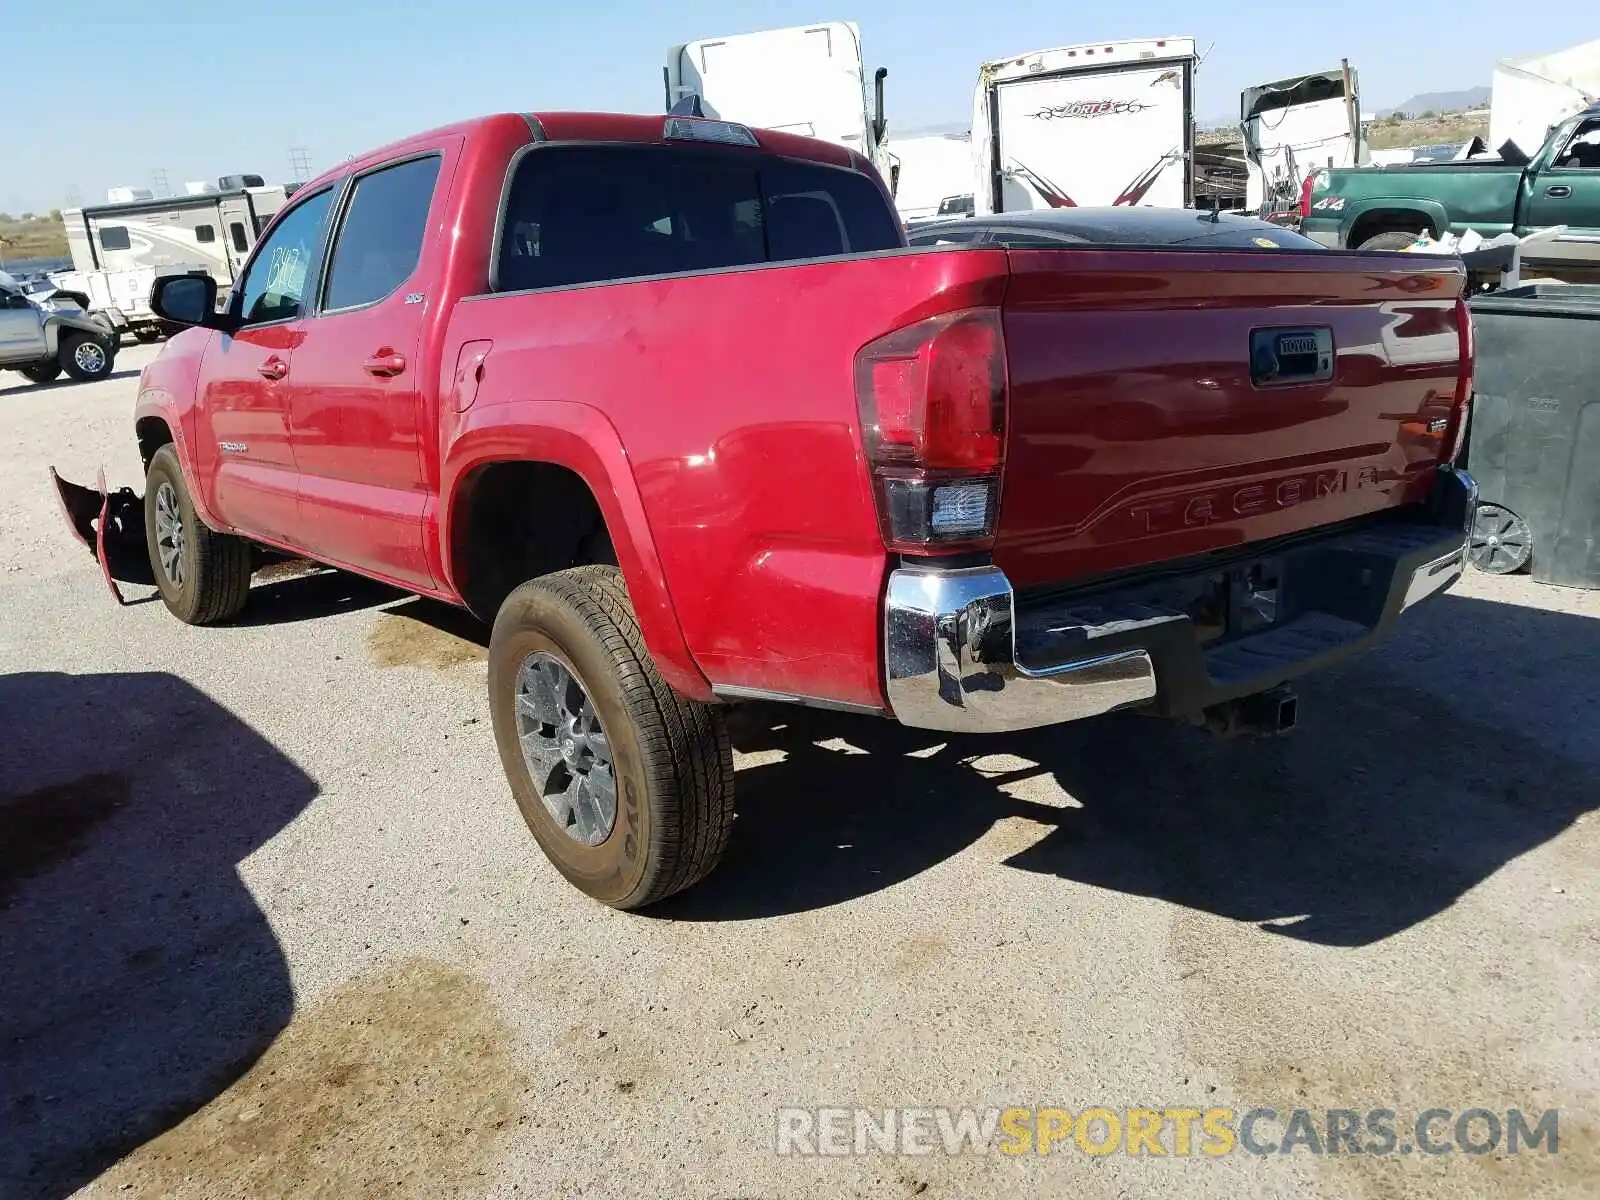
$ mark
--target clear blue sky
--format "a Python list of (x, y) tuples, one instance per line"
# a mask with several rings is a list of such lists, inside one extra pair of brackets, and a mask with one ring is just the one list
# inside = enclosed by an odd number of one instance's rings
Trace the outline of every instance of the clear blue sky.
[(1551, 50), (1583, 39), (1572, 0), (1522, 0), (1518, 3), (1357, 0), (1296, 6), (1259, 0), (1117, 0), (1099, 5), (1021, 0), (424, 0), (255, 0), (247, 5), (190, 0), (0, 0), (0, 50), (11, 82), (0, 127), (0, 209), (14, 213), (61, 206), (74, 185), (87, 203), (102, 200), (109, 185), (151, 186), (151, 169), (164, 168), (171, 185), (237, 171), (290, 179), (288, 148), (308, 147), (314, 170), (404, 134), (486, 111), (575, 108), (660, 112), (665, 48), (697, 38), (833, 19), (858, 21), (869, 66), (887, 65), (891, 129), (966, 121), (978, 62), (1032, 49), (1101, 39), (1190, 34), (1211, 51), (1199, 75), (1197, 113), (1204, 120), (1234, 113), (1242, 86), (1351, 59), (1361, 73), (1364, 109), (1382, 108), (1421, 92), (1486, 85), (1498, 57)]

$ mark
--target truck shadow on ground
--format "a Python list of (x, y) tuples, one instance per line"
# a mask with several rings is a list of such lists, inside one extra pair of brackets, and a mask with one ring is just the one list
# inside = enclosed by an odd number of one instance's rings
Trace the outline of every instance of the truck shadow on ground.
[[(815, 909), (905, 881), (978, 842), (1004, 817), (1025, 817), (1048, 828), (1030, 847), (995, 861), (1040, 875), (1156, 898), (1324, 945), (1359, 946), (1382, 940), (1438, 913), (1509, 861), (1551, 839), (1600, 803), (1600, 759), (1586, 730), (1600, 706), (1600, 620), (1450, 595), (1416, 614), (1389, 645), (1304, 683), (1301, 728), (1282, 740), (1227, 743), (1185, 726), (1124, 713), (1088, 723), (1001, 737), (948, 739), (879, 721), (790, 708), (754, 708), (737, 716), (734, 745), (744, 751), (782, 750), (782, 758), (739, 771), (740, 814), (724, 864), (703, 885), (651, 913), (694, 921), (742, 919)], [(1029, 783), (1060, 798), (1059, 804), (1013, 797)]]
[(0, 753), (0, 1129), (0, 1196), (60, 1197), (88, 1183), (123, 1155), (205, 1105), (246, 1070), (290, 1020), (294, 999), (286, 959), (268, 923), (238, 875), (236, 864), (287, 825), (316, 796), (316, 783), (249, 726), (178, 677), (159, 673), (75, 675), (27, 672), (0, 677), (0, 711), (6, 714)]
[[(19, 375), (13, 375), (8, 372), (0, 372), (0, 397), (20, 397), (30, 393), (40, 393), (81, 386), (83, 382), (62, 377), (48, 383), (36, 384)], [(135, 378), (141, 373), (141, 367), (128, 367), (115, 370), (103, 379), (96, 381), (102, 383)]]
[(325, 568), (297, 560), (282, 564), (272, 564), (257, 571), (253, 580), (248, 605), (230, 624), (241, 626), (269, 626), (307, 621), (370, 608), (405, 599), (408, 594), (396, 588), (349, 572)]

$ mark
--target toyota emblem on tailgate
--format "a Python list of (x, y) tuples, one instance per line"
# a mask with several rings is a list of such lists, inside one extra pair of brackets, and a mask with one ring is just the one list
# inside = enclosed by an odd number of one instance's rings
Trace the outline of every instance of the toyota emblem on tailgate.
[(1258, 386), (1279, 386), (1327, 381), (1333, 378), (1334, 348), (1331, 329), (1326, 327), (1304, 328), (1260, 328), (1251, 332), (1250, 357), (1252, 382)]

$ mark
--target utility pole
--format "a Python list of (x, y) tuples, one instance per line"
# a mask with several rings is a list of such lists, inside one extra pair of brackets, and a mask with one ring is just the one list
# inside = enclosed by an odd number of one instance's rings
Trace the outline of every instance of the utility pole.
[(170, 195), (170, 191), (167, 172), (164, 168), (154, 168), (151, 173), (151, 177), (156, 197), (165, 198)]
[(289, 147), (289, 157), (292, 173), (296, 182), (308, 182), (312, 177), (310, 154), (308, 148), (300, 146)]
[(82, 196), (80, 188), (75, 183), (67, 186), (64, 194), (65, 206), (69, 208), (81, 207), (82, 202)]

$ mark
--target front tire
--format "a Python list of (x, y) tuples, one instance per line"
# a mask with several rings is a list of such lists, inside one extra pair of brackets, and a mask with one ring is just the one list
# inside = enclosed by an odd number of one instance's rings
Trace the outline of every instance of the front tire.
[(20, 373), (35, 384), (47, 384), (58, 378), (62, 372), (62, 367), (60, 363), (55, 361), (50, 361), (19, 368)]
[(536, 840), (559, 872), (584, 893), (612, 907), (637, 910), (697, 883), (713, 869), (726, 847), (733, 816), (733, 768), (730, 742), (720, 714), (714, 706), (683, 699), (659, 677), (642, 639), (619, 571), (613, 566), (588, 564), (524, 583), (505, 600), (495, 620), (489, 647), (488, 688), (497, 747), (516, 802)]
[(147, 475), (145, 502), (146, 539), (157, 589), (170, 612), (187, 625), (209, 625), (228, 620), (239, 613), (247, 602), (252, 569), (250, 544), (243, 539), (213, 531), (202, 522), (195, 511), (173, 446), (162, 446), (152, 458)]
[(80, 332), (63, 334), (58, 353), (59, 364), (72, 379), (81, 382), (97, 381), (107, 378), (114, 368), (114, 347), (108, 340)]

